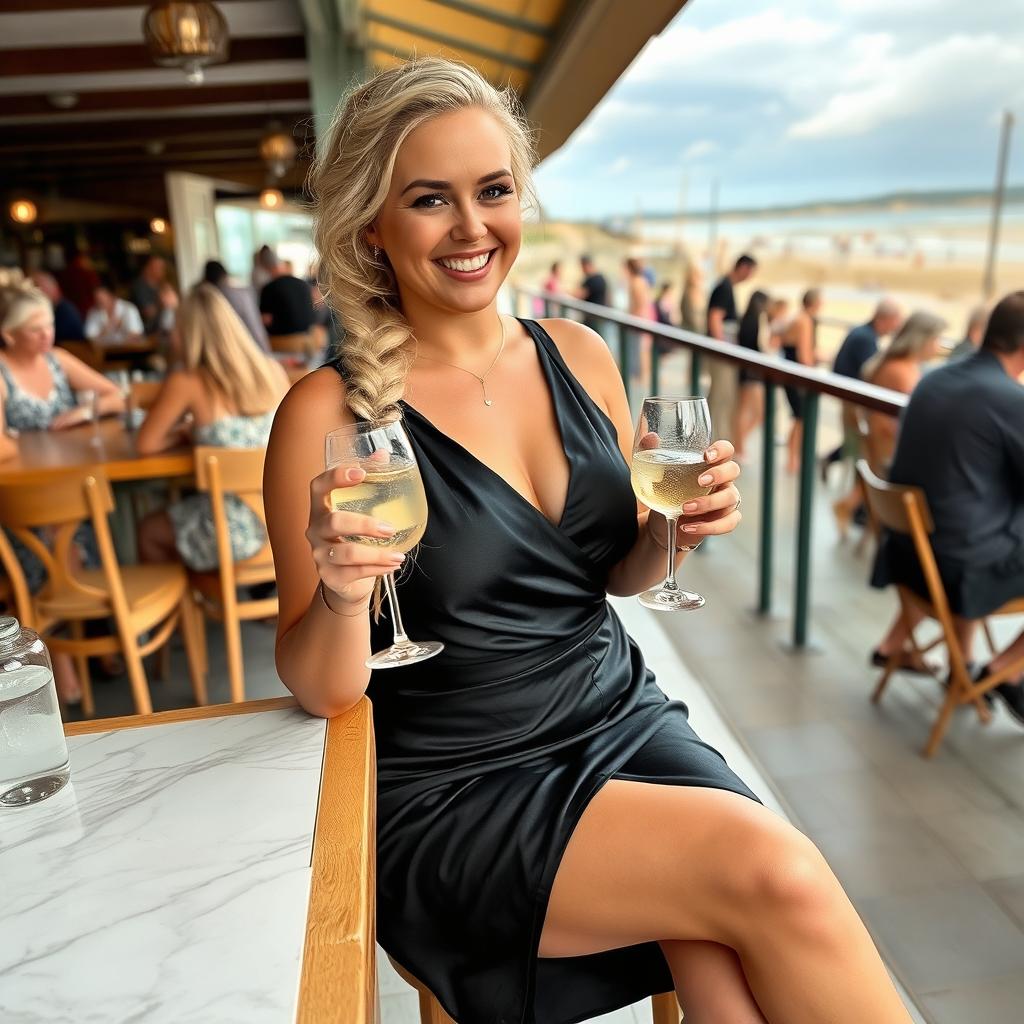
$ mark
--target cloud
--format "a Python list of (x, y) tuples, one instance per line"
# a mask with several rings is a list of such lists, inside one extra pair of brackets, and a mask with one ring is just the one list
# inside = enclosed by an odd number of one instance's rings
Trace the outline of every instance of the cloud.
[(608, 170), (608, 175), (617, 175), (622, 173), (629, 169), (632, 164), (632, 160), (628, 157), (624, 156), (620, 156), (612, 163)]
[(695, 141), (684, 149), (681, 155), (682, 161), (695, 161), (718, 152), (720, 148), (719, 144), (713, 140), (705, 138)]

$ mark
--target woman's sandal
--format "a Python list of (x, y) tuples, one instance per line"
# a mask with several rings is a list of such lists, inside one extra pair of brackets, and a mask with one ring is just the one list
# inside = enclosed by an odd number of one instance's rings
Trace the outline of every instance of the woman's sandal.
[[(915, 652), (909, 651), (903, 651), (896, 663), (895, 668), (898, 671), (931, 676), (935, 675), (933, 671), (925, 660), (919, 658)], [(871, 654), (870, 661), (873, 666), (884, 669), (888, 667), (889, 657), (876, 648)]]

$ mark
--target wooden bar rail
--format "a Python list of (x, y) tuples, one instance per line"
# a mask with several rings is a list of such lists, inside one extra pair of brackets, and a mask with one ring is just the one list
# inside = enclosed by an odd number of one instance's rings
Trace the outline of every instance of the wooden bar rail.
[[(815, 367), (807, 367), (702, 335), (564, 295), (547, 293), (528, 288), (513, 287), (514, 304), (518, 307), (522, 298), (541, 302), (548, 315), (564, 315), (568, 309), (613, 326), (616, 344), (610, 343), (628, 392), (637, 354), (637, 339), (643, 334), (678, 344), (691, 354), (691, 394), (699, 395), (701, 366), (704, 357), (729, 362), (765, 381), (765, 431), (771, 431), (774, 421), (776, 387), (795, 387), (804, 393), (806, 411), (802, 452), (803, 463), (799, 479), (799, 505), (794, 582), (793, 646), (800, 649), (807, 645), (810, 608), (813, 497), (819, 399), (823, 394), (872, 411), (899, 416), (909, 400), (909, 396)], [(759, 571), (757, 608), (763, 615), (770, 611), (773, 573), (772, 559), (774, 523), (774, 456), (767, 438), (762, 453), (762, 487)], [(650, 394), (659, 394), (660, 359), (651, 358)]]

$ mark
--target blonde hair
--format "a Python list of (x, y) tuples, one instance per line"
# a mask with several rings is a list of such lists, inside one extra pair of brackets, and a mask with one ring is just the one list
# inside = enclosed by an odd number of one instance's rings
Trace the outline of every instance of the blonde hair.
[(476, 106), (493, 116), (505, 130), (511, 152), (511, 171), (518, 192), (528, 206), (533, 202), (531, 172), (535, 157), (532, 135), (511, 89), (498, 90), (468, 65), (440, 58), (424, 58), (382, 72), (350, 92), (336, 110), (326, 143), (311, 170), (308, 184), (314, 205), (314, 242), (319, 255), (319, 287), (325, 299), (337, 315), (346, 333), (340, 353), (349, 406), (356, 415), (373, 420), (394, 419), (404, 391), (409, 362), (405, 346), (412, 333), (401, 311), (396, 281), (386, 257), (371, 250), (364, 233), (378, 214), (389, 190), (399, 147), (415, 128), (442, 114)]
[(187, 370), (198, 372), (210, 390), (222, 396), (236, 414), (249, 416), (262, 414), (276, 408), (280, 397), (281, 383), (275, 376), (269, 359), (259, 348), (230, 304), (212, 284), (200, 283), (180, 303), (177, 321), (182, 358)]
[(30, 316), (41, 310), (46, 312), (52, 319), (53, 309), (49, 300), (33, 283), (24, 280), (0, 287), (0, 331), (12, 331), (23, 325)]
[(886, 348), (870, 360), (863, 368), (862, 374), (863, 380), (870, 381), (886, 363), (892, 360), (904, 358), (916, 359), (928, 344), (940, 336), (947, 326), (947, 322), (937, 315), (923, 311), (918, 311), (911, 314)]

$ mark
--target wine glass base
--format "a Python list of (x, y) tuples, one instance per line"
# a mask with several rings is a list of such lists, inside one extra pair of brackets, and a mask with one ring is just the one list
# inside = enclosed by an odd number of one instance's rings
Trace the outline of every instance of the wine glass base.
[(365, 662), (366, 667), (373, 669), (384, 669), (417, 663), (428, 659), (440, 653), (444, 648), (444, 644), (436, 641), (413, 642), (409, 641), (404, 643), (396, 644), (386, 649), (371, 655)]
[(683, 590), (669, 590), (662, 588), (657, 588), (638, 595), (638, 601), (644, 606), (653, 610), (662, 611), (680, 611), (695, 610), (704, 606), (705, 602), (704, 597), (696, 593)]

